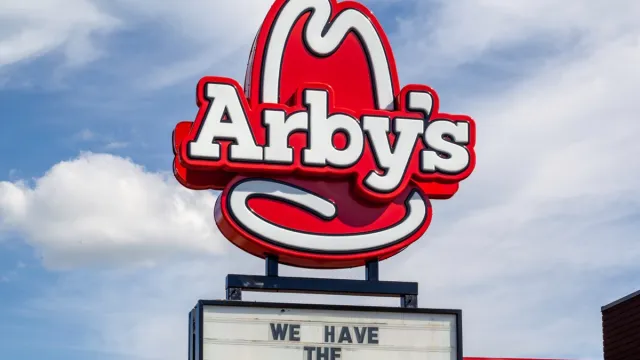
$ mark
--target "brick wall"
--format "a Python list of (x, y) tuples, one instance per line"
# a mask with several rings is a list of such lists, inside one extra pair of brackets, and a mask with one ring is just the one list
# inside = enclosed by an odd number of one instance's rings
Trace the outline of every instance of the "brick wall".
[(602, 308), (603, 342), (605, 360), (640, 360), (640, 291), (615, 302)]

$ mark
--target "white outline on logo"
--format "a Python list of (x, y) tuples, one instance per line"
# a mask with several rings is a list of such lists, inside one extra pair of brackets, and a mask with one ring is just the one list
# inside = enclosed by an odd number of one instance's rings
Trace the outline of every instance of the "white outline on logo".
[(296, 230), (291, 230), (269, 221), (252, 211), (248, 206), (248, 201), (254, 197), (266, 197), (289, 203), (308, 210), (321, 218), (334, 218), (337, 214), (337, 209), (333, 203), (317, 195), (303, 189), (268, 179), (262, 179), (248, 178), (237, 183), (227, 197), (227, 206), (230, 214), (238, 224), (243, 226), (253, 234), (267, 241), (288, 247), (310, 251), (331, 253), (356, 252), (369, 251), (385, 247), (403, 240), (414, 234), (427, 219), (427, 210), (425, 201), (417, 191), (413, 191), (408, 197), (405, 203), (407, 208), (406, 216), (399, 222), (389, 227), (375, 231), (346, 235), (324, 234), (320, 235)]
[(375, 85), (374, 92), (379, 109), (395, 110), (394, 96), (391, 76), (387, 56), (381, 40), (374, 26), (366, 16), (355, 9), (346, 9), (337, 16), (332, 23), (328, 23), (333, 9), (329, 0), (299, 0), (287, 2), (280, 10), (272, 26), (263, 61), (261, 84), (261, 95), (263, 103), (279, 103), (279, 90), (282, 59), (287, 41), (292, 29), (300, 17), (307, 12), (313, 11), (306, 24), (303, 39), (309, 50), (319, 56), (327, 56), (337, 50), (348, 34), (352, 31), (356, 33), (361, 40), (372, 67), (372, 74)]

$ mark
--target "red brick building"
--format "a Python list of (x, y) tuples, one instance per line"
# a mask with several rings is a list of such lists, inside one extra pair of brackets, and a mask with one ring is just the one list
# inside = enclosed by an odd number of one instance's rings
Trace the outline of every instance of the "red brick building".
[(640, 360), (640, 290), (634, 293), (605, 306), (601, 308), (602, 314), (603, 334), (604, 360)]

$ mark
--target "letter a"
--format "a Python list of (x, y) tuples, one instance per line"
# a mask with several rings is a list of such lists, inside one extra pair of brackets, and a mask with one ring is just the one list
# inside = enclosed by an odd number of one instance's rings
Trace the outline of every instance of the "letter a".
[(210, 105), (205, 115), (195, 140), (189, 143), (189, 156), (196, 159), (215, 160), (220, 160), (220, 144), (214, 141), (221, 139), (232, 141), (228, 156), (231, 161), (259, 161), (263, 159), (263, 153), (262, 148), (256, 145), (237, 91), (232, 85), (219, 83), (207, 83), (205, 89), (205, 97), (210, 101)]

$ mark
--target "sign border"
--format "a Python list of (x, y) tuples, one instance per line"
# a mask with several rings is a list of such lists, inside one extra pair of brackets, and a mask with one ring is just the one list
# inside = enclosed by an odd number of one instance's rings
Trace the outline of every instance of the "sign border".
[(454, 315), (456, 318), (456, 341), (457, 355), (456, 360), (463, 360), (462, 310), (450, 309), (412, 308), (390, 307), (375, 306), (341, 305), (315, 304), (297, 303), (263, 302), (223, 300), (199, 300), (189, 314), (189, 360), (203, 360), (203, 343), (202, 330), (204, 307), (209, 306), (245, 307), (264, 308), (288, 308), (308, 310), (356, 311), (365, 312), (382, 312), (416, 314)]

